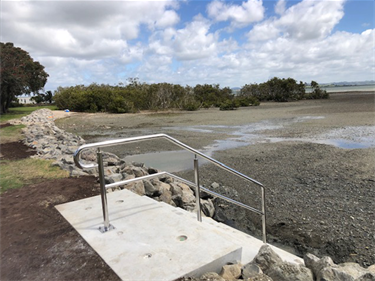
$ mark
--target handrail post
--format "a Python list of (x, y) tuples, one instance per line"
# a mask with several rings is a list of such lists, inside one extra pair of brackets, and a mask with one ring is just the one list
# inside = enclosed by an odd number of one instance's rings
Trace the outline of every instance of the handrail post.
[(264, 186), (261, 187), (262, 205), (262, 233), (263, 243), (266, 243), (266, 218), (265, 201), (265, 190)]
[(103, 158), (102, 152), (101, 151), (99, 147), (97, 150), (97, 158), (99, 174), (100, 186), (101, 197), (102, 205), (103, 216), (104, 222), (104, 226), (99, 227), (99, 230), (103, 233), (108, 231), (114, 228), (109, 222), (108, 207), (107, 198), (107, 194), (105, 184)]
[(202, 222), (201, 210), (200, 193), (199, 173), (199, 166), (198, 162), (197, 155), (195, 155), (194, 162), (195, 184), (196, 182), (196, 198), (197, 216), (197, 220), (201, 222)]

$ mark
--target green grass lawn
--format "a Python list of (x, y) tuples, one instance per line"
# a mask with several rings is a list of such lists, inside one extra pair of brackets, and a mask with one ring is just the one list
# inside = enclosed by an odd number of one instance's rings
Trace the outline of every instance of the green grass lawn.
[(5, 127), (1, 129), (0, 130), (0, 143), (14, 142), (22, 139), (22, 134), (21, 136), (22, 130), (22, 128), (27, 127), (24, 125), (15, 125), (13, 126)]
[(1, 168), (0, 187), (0, 193), (1, 193), (9, 189), (18, 188), (31, 184), (42, 182), (46, 180), (53, 179), (65, 178), (69, 176), (69, 172), (62, 170), (58, 167), (51, 167), (52, 161), (32, 158), (26, 158), (28, 159), (16, 160), (12, 161), (8, 160), (1, 160), (0, 163)]
[(46, 108), (52, 110), (57, 110), (57, 107), (54, 105), (46, 105), (42, 106), (28, 106), (20, 107), (10, 108), (8, 113), (0, 115), (0, 122), (3, 123), (12, 119), (20, 118), (29, 114), (34, 111), (39, 109)]

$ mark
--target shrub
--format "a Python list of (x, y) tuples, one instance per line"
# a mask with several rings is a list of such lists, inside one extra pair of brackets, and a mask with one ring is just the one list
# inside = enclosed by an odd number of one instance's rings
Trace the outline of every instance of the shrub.
[(134, 105), (121, 96), (117, 95), (118, 96), (113, 97), (111, 102), (108, 105), (108, 112), (115, 113), (125, 113), (134, 112)]
[(238, 108), (239, 106), (236, 102), (235, 100), (227, 100), (220, 105), (220, 110), (234, 110)]
[(199, 102), (194, 101), (191, 101), (187, 102), (182, 105), (182, 109), (184, 110), (191, 111), (195, 111), (199, 109), (200, 107), (200, 106)]
[(240, 96), (235, 99), (238, 106), (244, 107), (251, 106), (258, 106), (260, 105), (260, 101), (255, 97), (251, 96), (247, 97), (242, 97)]

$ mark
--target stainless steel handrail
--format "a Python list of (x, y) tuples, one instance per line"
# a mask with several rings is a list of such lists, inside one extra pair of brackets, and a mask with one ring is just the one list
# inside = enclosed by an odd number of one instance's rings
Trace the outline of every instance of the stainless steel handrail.
[[(125, 185), (131, 183), (136, 182), (142, 180), (146, 180), (154, 178), (158, 178), (162, 176), (168, 176), (178, 181), (186, 184), (190, 186), (196, 187), (196, 184), (190, 181), (165, 171), (153, 174), (143, 176), (117, 182), (105, 185), (106, 189), (112, 188)], [(214, 196), (220, 198), (236, 205), (244, 208), (254, 212), (258, 214), (262, 215), (262, 212), (257, 209), (254, 208), (232, 199), (201, 186), (201, 190)]]
[[(219, 167), (245, 180), (257, 184), (261, 189), (261, 211), (209, 190), (199, 185), (199, 176), (198, 171), (197, 158), (194, 159), (195, 175), (196, 180), (195, 187), (197, 188), (196, 195), (200, 194), (200, 189), (214, 196), (219, 197), (232, 203), (245, 208), (261, 215), (262, 217), (262, 224), (263, 242), (266, 243), (266, 222), (265, 199), (265, 189), (263, 184), (235, 170), (189, 146), (166, 134), (156, 134), (154, 135), (150, 135), (113, 140), (111, 140), (83, 145), (77, 149), (74, 155), (74, 161), (77, 167), (84, 169), (89, 169), (97, 167), (99, 168), (99, 173), (101, 186), (101, 190), (103, 209), (103, 214), (105, 223), (103, 231), (107, 231), (112, 227), (109, 223), (106, 197), (105, 192), (106, 188), (122, 185), (124, 185), (124, 182), (128, 183), (142, 179), (142, 177), (106, 185), (104, 183), (104, 172), (103, 161), (100, 148), (124, 144), (161, 138), (163, 138), (188, 151), (205, 159)], [(97, 156), (98, 164), (89, 164), (81, 162), (81, 153), (85, 150), (92, 149), (97, 147)], [(197, 196), (198, 220), (200, 220), (200, 209), (199, 196)], [(163, 172), (165, 174), (171, 174)], [(183, 180), (180, 177), (179, 180)]]

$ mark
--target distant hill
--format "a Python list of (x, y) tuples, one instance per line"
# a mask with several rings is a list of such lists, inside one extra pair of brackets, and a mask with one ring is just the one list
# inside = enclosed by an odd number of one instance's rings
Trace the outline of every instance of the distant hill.
[(346, 81), (338, 82), (327, 83), (323, 83), (320, 85), (326, 86), (330, 85), (335, 86), (358, 86), (371, 85), (375, 85), (375, 81), (373, 80), (369, 80), (365, 81), (358, 81), (350, 82)]

